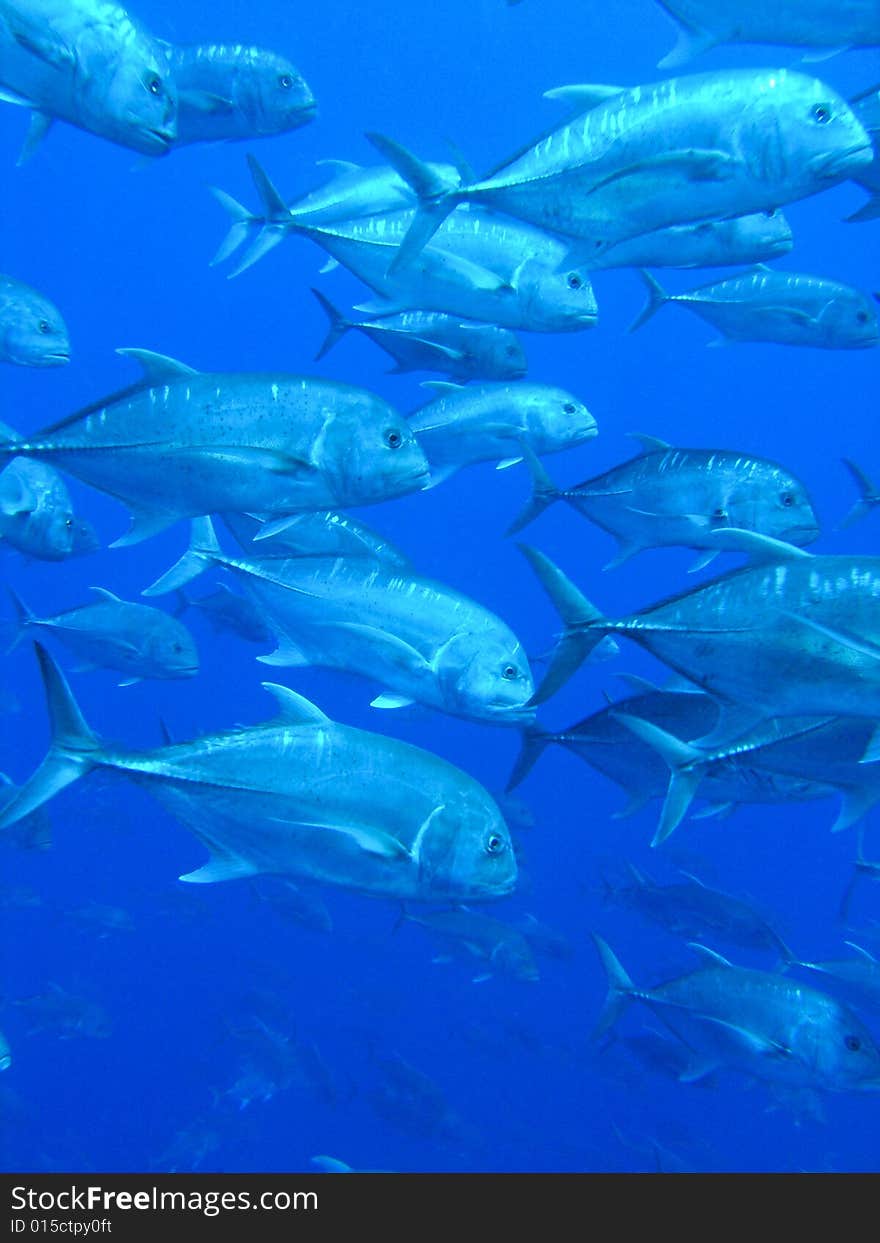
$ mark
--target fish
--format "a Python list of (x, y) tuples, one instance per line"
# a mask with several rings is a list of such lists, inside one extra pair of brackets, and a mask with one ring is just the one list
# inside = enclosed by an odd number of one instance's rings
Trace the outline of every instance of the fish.
[(226, 630), (250, 642), (265, 643), (272, 639), (272, 628), (266, 624), (260, 612), (251, 600), (234, 592), (225, 584), (221, 583), (213, 594), (197, 598), (190, 596), (182, 589), (178, 593), (180, 604), (176, 616), (187, 609), (199, 610), (207, 617), (216, 631)]
[[(438, 237), (416, 261), (400, 272), (393, 267), (399, 247), (416, 216), (414, 209), (323, 225), (311, 225), (288, 219), (283, 230), (310, 239), (372, 289), (380, 298), (357, 305), (356, 310), (383, 315), (410, 310), (441, 312), (512, 329), (547, 332), (578, 331), (595, 326), (598, 314), (595, 297), (586, 271), (557, 269), (566, 251), (539, 230), (514, 224), (505, 225), (500, 234), (472, 214)], [(283, 200), (253, 156), (249, 163), (269, 215), (272, 202), (277, 213), (285, 211)], [(236, 276), (254, 263), (265, 250), (250, 251), (229, 276)], [(472, 245), (470, 255), (464, 250), (469, 239)]]
[(175, 618), (154, 607), (122, 600), (108, 589), (93, 587), (97, 601), (48, 617), (40, 617), (32, 613), (17, 594), (8, 588), (17, 615), (18, 629), (15, 644), (30, 630), (39, 628), (55, 636), (89, 668), (102, 667), (125, 673), (124, 686), (146, 678), (174, 678), (195, 676), (199, 667), (198, 654), (193, 640), (186, 628)]
[[(24, 818), (0, 836), (2, 842), (22, 849), (44, 851), (52, 846), (52, 827), (47, 813), (43, 808), (39, 810)], [(18, 793), (18, 788), (5, 773), (0, 772), (0, 809), (12, 801)]]
[(692, 572), (706, 567), (720, 554), (712, 533), (721, 526), (749, 530), (802, 547), (816, 540), (820, 533), (819, 523), (806, 486), (777, 462), (733, 450), (676, 448), (653, 436), (636, 435), (642, 449), (635, 457), (575, 486), (557, 488), (534, 455), (525, 455), (533, 480), (532, 498), (507, 533), (516, 533), (560, 499), (615, 537), (619, 550), (604, 569), (617, 568), (644, 549), (682, 545), (701, 553), (691, 568)]
[(558, 960), (569, 960), (573, 955), (573, 948), (568, 938), (530, 913), (527, 913), (511, 921), (511, 926), (522, 934), (533, 951), (541, 956)]
[(764, 719), (793, 715), (880, 717), (880, 630), (874, 598), (880, 591), (880, 557), (835, 555), (813, 556), (803, 549), (753, 533), (726, 527), (713, 533), (719, 548), (749, 550), (753, 563), (616, 621), (605, 618), (544, 555), (524, 545), (520, 546), (567, 625), (533, 703), (541, 703), (562, 686), (599, 640), (607, 634), (627, 636), (717, 700), (723, 709), (718, 728), (699, 742), (707, 747), (735, 739)]
[(265, 684), (279, 707), (274, 721), (148, 750), (128, 751), (103, 744), (86, 724), (60, 669), (46, 650), (35, 643), (54, 737), (46, 760), (0, 815), (0, 830), (9, 827), (76, 780), (97, 769), (115, 773), (140, 785), (208, 847), (210, 860), (180, 878), (191, 884), (206, 884), (263, 874), (308, 878), (369, 894), (425, 902), (487, 901), (508, 895), (516, 885), (517, 867), (509, 833), (498, 808), (482, 786), (454, 765), (409, 744), (335, 723), (310, 702), (284, 686)]
[(62, 366), (70, 361), (71, 347), (67, 326), (59, 310), (45, 295), (11, 276), (0, 274), (0, 361), (20, 366), (46, 368)]
[(260, 882), (254, 882), (253, 889), (257, 899), (286, 920), (313, 931), (329, 934), (333, 932), (333, 922), (329, 911), (323, 901), (314, 893), (289, 881), (272, 878), (265, 878)]
[(311, 289), (331, 324), (316, 358), (320, 359), (349, 331), (358, 331), (388, 353), (396, 361), (389, 374), (399, 374), (420, 370), (439, 371), (458, 381), (465, 382), (472, 379), (499, 380), (520, 378), (526, 374), (527, 362), (522, 345), (511, 330), (436, 312), (411, 311), (361, 321), (349, 320), (318, 289)]
[(785, 963), (790, 959), (790, 950), (772, 924), (749, 903), (706, 885), (696, 877), (685, 873), (684, 881), (660, 886), (629, 863), (628, 870), (631, 881), (629, 885), (608, 887), (608, 896), (617, 904), (636, 911), (640, 915), (676, 936), (699, 941), (711, 935), (731, 944), (754, 950), (772, 950)]
[(112, 1020), (101, 1005), (71, 993), (51, 980), (44, 992), (15, 1000), (11, 1003), (25, 1015), (29, 1023), (28, 1035), (46, 1032), (56, 1034), (60, 1040), (76, 1037), (107, 1038), (112, 1034)]
[(274, 373), (201, 373), (174, 360), (144, 350), (124, 351), (142, 366), (144, 380), (26, 438), (0, 443), (0, 460), (20, 455), (45, 461), (124, 502), (133, 513), (131, 529), (111, 546), (135, 544), (183, 518), (216, 511), (284, 513), (366, 503), (420, 489), (427, 481), (428, 465), (405, 421), (384, 400), (364, 390), (335, 382)]
[(257, 516), (227, 513), (222, 515), (224, 523), (242, 549), (255, 559), (282, 559), (300, 556), (339, 556), (368, 558), (405, 570), (411, 569), (411, 562), (405, 554), (382, 535), (344, 513), (329, 511), (320, 511), (312, 513), (298, 513), (272, 522), (267, 515)]
[(825, 82), (787, 69), (743, 69), (691, 75), (613, 92), (604, 102), (549, 132), (494, 170), (488, 177), (453, 188), (433, 177), (425, 164), (399, 144), (377, 133), (366, 135), (387, 161), (409, 180), (420, 199), (420, 209), (394, 262), (401, 269), (412, 261), (450, 212), (462, 202), (477, 203), (571, 240), (571, 262), (588, 261), (616, 244), (663, 227), (767, 211), (809, 196), (857, 173), (873, 159), (869, 136), (844, 99)]
[(523, 933), (510, 925), (479, 912), (474, 912), (461, 906), (453, 910), (419, 912), (405, 911), (401, 920), (421, 926), (442, 939), (444, 943), (463, 949), (485, 963), (485, 974), (477, 977), (477, 983), (496, 973), (532, 983), (540, 979), (540, 974), (528, 941)]
[(810, 962), (797, 959), (789, 951), (788, 966), (801, 968), (822, 976), (831, 992), (853, 1005), (873, 1011), (880, 1011), (880, 962), (868, 951), (850, 940), (845, 943), (854, 953), (847, 958)]
[[(59, 561), (82, 552), (93, 551), (97, 541), (90, 527), (74, 516), (72, 499), (62, 477), (48, 464), (21, 457), (11, 460), (0, 473), (0, 539), (23, 555), (49, 561)], [(17, 434), (0, 424), (0, 436), (17, 440)]]
[(880, 19), (875, 0), (849, 0), (831, 5), (825, 0), (785, 0), (769, 9), (757, 0), (658, 0), (661, 6), (678, 25), (678, 41), (674, 48), (659, 61), (658, 68), (675, 68), (688, 63), (701, 54), (721, 44), (748, 44), (755, 43), (803, 47), (814, 53), (830, 54), (849, 48), (880, 46)]
[(598, 434), (597, 421), (582, 402), (564, 389), (544, 384), (489, 382), (462, 387), (429, 380), (426, 385), (436, 394), (434, 399), (408, 416), (409, 423), (431, 466), (432, 485), (448, 477), (464, 466), (481, 461), (495, 461), (500, 468), (521, 461), (527, 448), (534, 455), (556, 452), (584, 444)]
[(877, 315), (869, 298), (860, 291), (842, 283), (808, 275), (777, 271), (759, 267), (757, 271), (706, 285), (682, 294), (671, 295), (647, 272), (641, 272), (649, 294), (648, 303), (630, 327), (631, 332), (640, 327), (664, 305), (674, 302), (692, 311), (721, 332), (721, 341), (768, 342), (786, 345), (830, 349), (858, 349), (874, 347), (880, 338)]
[(768, 210), (728, 219), (669, 226), (617, 243), (589, 263), (591, 271), (625, 267), (638, 268), (696, 268), (759, 264), (789, 254), (793, 247), (793, 234), (790, 226), (780, 209)]
[(876, 219), (880, 212), (880, 86), (875, 86), (854, 97), (850, 102), (855, 114), (863, 125), (871, 140), (874, 155), (873, 161), (854, 175), (853, 179), (870, 193), (871, 197), (863, 206), (846, 218), (850, 222), (861, 222)]
[(316, 102), (309, 86), (294, 65), (285, 57), (267, 49), (239, 44), (175, 45), (168, 46), (168, 66), (176, 88), (178, 100), (176, 148), (193, 143), (241, 140), (285, 133), (309, 123), (316, 114)]
[(722, 1068), (741, 1070), (757, 1079), (833, 1092), (880, 1090), (880, 1052), (865, 1025), (857, 1015), (831, 997), (780, 974), (738, 967), (705, 947), (692, 944), (702, 961), (697, 969), (654, 988), (636, 987), (606, 942), (594, 932), (593, 939), (609, 982), (608, 996), (597, 1026), (597, 1035), (611, 1028), (630, 999), (643, 1002), (692, 1053), (691, 1063), (681, 1077), (684, 1082), (696, 1082)]
[(177, 98), (163, 45), (133, 20), (124, 8), (107, 0), (2, 0), (0, 7), (0, 83), (3, 100), (32, 109), (32, 122), (19, 163), (30, 156), (56, 118), (123, 146), (148, 155), (166, 154), (176, 137)]
[(12, 1055), (10, 1046), (7, 1040), (0, 1031), (0, 1071), (8, 1070), (12, 1063)]
[(208, 518), (193, 523), (190, 546), (175, 566), (143, 592), (149, 597), (175, 590), (212, 565), (227, 569), (242, 580), (279, 637), (277, 651), (260, 659), (270, 665), (299, 667), (312, 664), (362, 674), (387, 688), (373, 700), (373, 707), (391, 709), (417, 702), (466, 718), (513, 725), (532, 719), (533, 711), (525, 707), (534, 690), (528, 660), (518, 639), (500, 618), (473, 600), (439, 583), (359, 558), (308, 557), (288, 560), (250, 561), (224, 555)]

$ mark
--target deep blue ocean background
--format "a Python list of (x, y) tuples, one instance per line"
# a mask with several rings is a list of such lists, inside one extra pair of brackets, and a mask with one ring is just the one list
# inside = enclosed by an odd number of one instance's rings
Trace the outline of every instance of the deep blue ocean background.
[[(880, 1097), (827, 1095), (821, 1120), (729, 1075), (709, 1086), (681, 1084), (638, 1063), (620, 1043), (604, 1052), (589, 1038), (606, 990), (589, 932), (601, 931), (637, 982), (653, 982), (692, 966), (691, 952), (666, 933), (602, 899), (602, 877), (631, 862), (661, 882), (676, 880), (679, 866), (772, 912), (794, 952), (811, 959), (841, 956), (846, 935), (875, 949), (880, 890), (865, 880), (855, 892), (848, 931), (837, 916), (856, 852), (855, 830), (833, 836), (834, 802), (739, 810), (729, 820), (686, 821), (663, 850), (650, 850), (659, 804), (619, 821), (624, 794), (569, 753), (551, 748), (519, 791), (535, 821), (517, 834), (522, 860), (519, 891), (490, 912), (503, 919), (530, 911), (570, 940), (570, 960), (541, 959), (541, 982), (473, 981), (479, 962), (433, 963), (437, 946), (389, 903), (328, 889), (332, 936), (286, 923), (242, 882), (194, 888), (175, 879), (205, 861), (201, 844), (134, 785), (87, 782), (65, 791), (51, 807), (55, 844), (46, 853), (3, 849), (0, 882), (3, 958), (0, 1022), (14, 1059), (0, 1080), (0, 1167), (34, 1171), (306, 1171), (319, 1153), (360, 1168), (405, 1171), (866, 1171), (878, 1168)], [(675, 29), (654, 0), (530, 0), (510, 9), (500, 0), (285, 5), (278, 0), (140, 0), (133, 12), (158, 36), (180, 42), (249, 42), (289, 54), (317, 96), (319, 117), (299, 132), (254, 143), (188, 147), (154, 163), (60, 123), (27, 166), (14, 167), (27, 122), (23, 109), (0, 107), (0, 268), (48, 294), (68, 320), (73, 361), (55, 372), (2, 368), (0, 418), (29, 433), (132, 381), (132, 365), (113, 353), (120, 346), (148, 347), (206, 370), (282, 370), (363, 384), (408, 412), (427, 399), (417, 376), (387, 376), (388, 357), (356, 333), (315, 364), (326, 323), (308, 288), (316, 283), (346, 309), (365, 294), (343, 270), (317, 278), (324, 256), (307, 241), (291, 240), (236, 281), (207, 265), (228, 224), (207, 188), (214, 184), (256, 207), (244, 154), (252, 149), (288, 199), (318, 183), (315, 161), (328, 157), (377, 163), (363, 131), (379, 130), (438, 160), (453, 138), (478, 170), (491, 167), (561, 115), (541, 92), (568, 82), (652, 82)], [(636, 273), (597, 273), (598, 328), (585, 334), (525, 337), (530, 379), (565, 386), (588, 404), (601, 429), (594, 443), (544, 461), (554, 480), (572, 484), (632, 455), (631, 432), (651, 433), (677, 445), (734, 448), (780, 460), (807, 483), (823, 525), (822, 552), (876, 551), (880, 516), (840, 533), (834, 528), (856, 498), (839, 458), (849, 455), (880, 478), (877, 432), (878, 354), (748, 345), (706, 349), (714, 331), (681, 308), (668, 307), (635, 336), (624, 331), (644, 299)], [(253, 659), (259, 651), (188, 614), (203, 662), (198, 679), (119, 688), (112, 672), (70, 675), (87, 720), (105, 737), (134, 745), (159, 745), (161, 717), (177, 739), (272, 715), (260, 679), (277, 675), (342, 722), (386, 732), (436, 751), (500, 792), (517, 751), (517, 733), (413, 710), (383, 714), (369, 708), (373, 684), (325, 671), (267, 670)], [(559, 623), (506, 529), (528, 494), (525, 470), (473, 466), (439, 488), (359, 512), (409, 553), (416, 568), (473, 596), (508, 620), (532, 654), (546, 650)], [(133, 599), (181, 554), (186, 523), (131, 549), (105, 550), (128, 526), (122, 507), (69, 479), (78, 510), (98, 527), (105, 551), (57, 565), (3, 553), (0, 572), (38, 613), (84, 603), (93, 584)], [(685, 587), (691, 551), (652, 551), (605, 575), (613, 540), (563, 505), (530, 527), (528, 539), (554, 558), (611, 617)], [(844, 225), (865, 194), (847, 184), (786, 209), (796, 249), (776, 266), (879, 289), (878, 224)], [(31, 646), (22, 643), (0, 668), (21, 709), (0, 718), (0, 767), (20, 783), (45, 753), (46, 712)], [(231, 1091), (246, 1060), (242, 1031), (259, 1009), (302, 1050), (302, 1073), (270, 1099), (241, 1106)], [(629, 643), (614, 662), (587, 666), (541, 713), (548, 726), (568, 726), (622, 692), (618, 671), (663, 679), (664, 670)], [(44, 992), (51, 982), (104, 1008), (113, 1028), (103, 1038), (29, 1031), (28, 1013), (13, 1002)], [(877, 54), (852, 52), (821, 63), (817, 73), (847, 96), (880, 80)], [(727, 46), (702, 57), (692, 69), (796, 64), (795, 50)], [(91, 902), (124, 907), (135, 928), (101, 937), (71, 913)], [(421, 1094), (396, 1089), (403, 1062), (434, 1083)], [(866, 821), (866, 854), (880, 857), (880, 811)], [(662, 276), (676, 292), (710, 279), (693, 271)], [(651, 1014), (632, 1006), (620, 1033), (641, 1031)], [(770, 968), (768, 957), (722, 947), (737, 961)]]

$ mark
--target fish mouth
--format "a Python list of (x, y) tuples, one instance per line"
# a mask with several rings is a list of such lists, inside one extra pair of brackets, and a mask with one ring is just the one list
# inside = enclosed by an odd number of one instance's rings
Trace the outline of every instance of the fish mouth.
[(305, 124), (312, 120), (316, 117), (318, 110), (317, 102), (313, 99), (312, 100), (298, 107), (295, 114), (299, 124)]
[(186, 666), (178, 668), (175, 672), (175, 676), (180, 677), (187, 677), (196, 676), (199, 672), (199, 668), (198, 664), (193, 666)]
[(140, 130), (140, 136), (144, 141), (144, 145), (148, 153), (165, 153), (170, 150), (177, 137), (177, 130), (163, 130), (150, 127), (145, 127)]
[(787, 542), (794, 543), (800, 542), (807, 543), (812, 542), (820, 537), (821, 531), (819, 525), (809, 524), (806, 524), (789, 528), (786, 532), (784, 537)]
[(63, 365), (69, 362), (71, 356), (69, 352), (56, 351), (58, 352), (47, 353), (42, 356), (43, 365), (50, 366), (56, 366)]
[(853, 145), (830, 155), (816, 157), (811, 163), (813, 171), (824, 180), (845, 175), (850, 175), (854, 169), (864, 167), (873, 162), (873, 148), (871, 142)]
[(595, 325), (598, 320), (598, 311), (580, 313), (575, 318), (575, 322), (589, 327)]

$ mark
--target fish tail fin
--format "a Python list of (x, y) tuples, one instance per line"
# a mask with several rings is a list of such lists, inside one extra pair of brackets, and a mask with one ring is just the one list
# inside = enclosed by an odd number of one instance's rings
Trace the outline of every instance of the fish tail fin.
[(213, 267), (225, 262), (245, 241), (250, 230), (256, 222), (256, 218), (241, 204), (230, 195), (218, 187), (210, 187), (211, 193), (232, 218), (232, 224), (209, 265)]
[(880, 503), (880, 497), (872, 481), (862, 469), (851, 459), (843, 458), (842, 461), (852, 477), (860, 494), (859, 498), (840, 523), (837, 529), (844, 529), (856, 523)]
[(664, 305), (671, 300), (671, 296), (665, 291), (657, 279), (644, 269), (640, 269), (640, 275), (648, 293), (648, 300), (642, 310), (626, 330), (631, 334), (641, 327)]
[(654, 724), (630, 713), (620, 712), (613, 715), (638, 737), (660, 755), (670, 769), (669, 786), (658, 826), (651, 844), (653, 848), (665, 841), (680, 824), (695, 796), (709, 763), (704, 752), (687, 742), (681, 740)]
[(283, 198), (257, 159), (252, 154), (248, 154), (247, 161), (254, 185), (260, 197), (265, 213), (265, 218), (268, 223), (283, 223), (290, 220), (290, 212)]
[(370, 132), (366, 136), (371, 143), (415, 192), (419, 205), (409, 230), (399, 247), (397, 254), (389, 269), (391, 273), (399, 270), (418, 255), (431, 239), (447, 217), (461, 201), (468, 197), (468, 187), (452, 186), (433, 169), (396, 141), (378, 133)]
[(608, 990), (603, 1008), (592, 1034), (595, 1039), (601, 1037), (615, 1024), (635, 990), (634, 984), (606, 941), (594, 932), (592, 938), (607, 978)]
[(242, 273), (277, 246), (296, 227), (289, 209), (268, 175), (253, 155), (247, 157), (252, 178), (263, 207), (263, 217), (251, 217), (252, 223), (261, 222), (262, 226), (254, 242), (228, 276), (230, 280)]
[(51, 743), (47, 755), (37, 770), (0, 813), (0, 830), (16, 823), (51, 799), (58, 792), (87, 773), (100, 761), (101, 743), (87, 725), (64, 677), (56, 662), (41, 644), (34, 643), (43, 682), (51, 728)]
[(880, 194), (872, 194), (868, 201), (853, 213), (845, 218), (845, 222), (850, 223), (859, 223), (877, 219), (880, 215)]
[(530, 471), (532, 487), (531, 495), (525, 506), (506, 532), (508, 536), (516, 534), (542, 514), (551, 505), (560, 498), (561, 494), (554, 484), (537, 456), (529, 446), (523, 443), (521, 447), (523, 457)]
[(559, 568), (542, 553), (528, 545), (520, 544), (520, 549), (529, 562), (567, 627), (554, 648), (548, 669), (540, 686), (530, 702), (535, 705), (544, 702), (566, 683), (598, 644), (612, 625), (582, 594)]
[(505, 793), (509, 793), (519, 785), (525, 779), (539, 759), (548, 745), (555, 739), (553, 734), (541, 730), (536, 724), (523, 729), (521, 733), (521, 743), (520, 750), (505, 788)]
[(341, 313), (323, 293), (313, 287), (312, 292), (327, 316), (329, 321), (329, 330), (318, 352), (315, 356), (316, 361), (324, 357), (352, 326), (351, 322), (345, 319)]
[(205, 571), (215, 558), (222, 555), (210, 517), (202, 517), (192, 520), (190, 541), (188, 549), (172, 567), (149, 586), (142, 591), (143, 596), (155, 596), (177, 591)]
[(12, 652), (22, 640), (28, 627), (34, 623), (36, 617), (11, 586), (7, 585), (7, 591), (12, 603), (15, 613), (14, 632), (12, 639), (6, 650), (6, 654)]

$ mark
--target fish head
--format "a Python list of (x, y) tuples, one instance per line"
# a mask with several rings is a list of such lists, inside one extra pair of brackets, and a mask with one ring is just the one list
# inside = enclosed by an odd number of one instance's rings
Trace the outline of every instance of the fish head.
[(54, 367), (66, 364), (70, 357), (70, 343), (65, 322), (56, 307), (36, 291), (22, 287), (21, 292), (16, 294), (15, 311), (0, 330), (0, 345), (8, 361), (22, 366), (39, 367)]
[(541, 451), (575, 446), (593, 438), (598, 434), (597, 422), (584, 404), (567, 391), (551, 386), (535, 386), (524, 387), (516, 397), (523, 405), (526, 426), (533, 442), (542, 446)]
[(62, 508), (54, 508), (36, 512), (31, 518), (31, 525), (34, 529), (35, 541), (40, 548), (39, 556), (49, 560), (60, 560), (71, 556), (74, 549), (75, 519), (71, 510)]
[(757, 72), (749, 77), (750, 89), (740, 97), (734, 132), (737, 147), (744, 153), (754, 174), (761, 180), (808, 179), (818, 188), (849, 178), (872, 162), (873, 155), (869, 135), (845, 99), (826, 83), (810, 76), (785, 70)]
[(488, 379), (520, 379), (527, 373), (527, 358), (522, 344), (511, 330), (491, 325), (482, 326), (473, 330), (474, 343), (465, 356), (475, 374), (479, 374)]
[(800, 481), (775, 464), (756, 462), (735, 488), (720, 501), (713, 517), (723, 514), (724, 524), (737, 528), (753, 530), (767, 536), (800, 546), (804, 546), (816, 540), (820, 533), (819, 521), (807, 489)]
[(878, 1090), (880, 1086), (880, 1050), (867, 1027), (848, 1007), (830, 1001), (820, 1021), (806, 1029), (800, 1028), (795, 1047), (802, 1031), (807, 1044), (805, 1053), (812, 1062), (818, 1078), (832, 1090)]
[(787, 219), (779, 208), (769, 208), (763, 211), (732, 219), (730, 223), (735, 229), (741, 244), (762, 254), (765, 260), (780, 257), (791, 252), (794, 244), (793, 232)]
[(818, 317), (825, 341), (831, 348), (872, 348), (878, 344), (878, 322), (876, 310), (871, 301), (859, 291), (854, 289), (841, 289), (823, 308)]
[(78, 101), (90, 128), (113, 141), (147, 155), (160, 156), (168, 152), (177, 136), (177, 92), (166, 54), (150, 39), (135, 33), (121, 53), (108, 58), (103, 72), (89, 75), (82, 85)]
[(447, 708), (452, 713), (472, 718), (516, 725), (529, 723), (534, 717), (535, 709), (527, 705), (534, 694), (534, 684), (528, 660), (520, 644), (504, 625), (499, 625), (497, 634), (490, 636), (463, 632), (450, 639), (439, 652), (435, 662), (435, 669)]
[(70, 555), (76, 556), (89, 554), (99, 549), (101, 545), (95, 529), (89, 521), (74, 516), (71, 534), (72, 545)]
[(426, 893), (432, 900), (481, 901), (504, 897), (514, 889), (517, 877), (517, 863), (508, 828), (499, 809), (489, 794), (475, 782), (468, 782), (453, 801), (449, 801), (430, 816), (418, 843), (419, 878)]
[(491, 965), (498, 968), (500, 972), (513, 978), (525, 982), (539, 982), (540, 974), (532, 952), (525, 938), (520, 935), (509, 932), (499, 939), (490, 956)]
[(254, 49), (246, 64), (239, 64), (236, 68), (233, 91), (237, 107), (251, 122), (258, 134), (276, 134), (292, 130), (310, 122), (316, 114), (316, 102), (311, 90), (298, 70), (285, 58), (262, 49)]
[(512, 281), (518, 297), (527, 314), (529, 324), (552, 330), (564, 331), (591, 327), (597, 322), (598, 310), (593, 288), (586, 269), (571, 267), (555, 271), (534, 260), (526, 260), (517, 270)]
[(173, 678), (195, 676), (199, 669), (199, 657), (195, 642), (188, 630), (178, 619), (161, 613), (161, 618), (146, 640), (144, 655), (154, 676)]
[(342, 410), (329, 414), (314, 455), (333, 488), (337, 504), (341, 506), (364, 504), (400, 496), (424, 488), (430, 480), (430, 469), (426, 458), (407, 420), (385, 401), (370, 394), (362, 393)]

